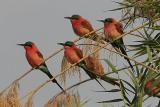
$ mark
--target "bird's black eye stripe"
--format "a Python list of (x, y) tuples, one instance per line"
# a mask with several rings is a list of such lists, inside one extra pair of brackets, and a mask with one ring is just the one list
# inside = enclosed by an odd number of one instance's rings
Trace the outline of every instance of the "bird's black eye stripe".
[(73, 45), (70, 44), (65, 45), (71, 47)]
[(29, 44), (26, 46), (33, 47), (31, 46), (33, 45)]
[(80, 18), (77, 18), (79, 17), (75, 18), (77, 20)]
[(70, 43), (69, 47), (73, 46), (71, 45)]

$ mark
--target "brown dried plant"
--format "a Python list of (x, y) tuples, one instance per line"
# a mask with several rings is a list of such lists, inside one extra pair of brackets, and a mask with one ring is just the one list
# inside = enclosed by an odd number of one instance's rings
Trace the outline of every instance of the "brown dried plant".
[(33, 107), (33, 95), (30, 95), (27, 100), (25, 104), (24, 103), (24, 107)]
[(8, 91), (4, 93), (0, 96), (0, 107), (21, 107), (20, 100), (19, 98), (17, 88), (18, 90), (18, 83), (16, 82), (13, 84), (12, 85)]
[(54, 99), (52, 100), (50, 100), (46, 103), (44, 107), (80, 107), (80, 97), (78, 93), (79, 92), (75, 93), (71, 92), (73, 93), (61, 94), (58, 96), (54, 97)]
[[(78, 73), (79, 74), (79, 78), (81, 81), (81, 76), (79, 67), (75, 66), (73, 67), (66, 72), (61, 75), (60, 78), (61, 80), (65, 85), (66, 81), (67, 75), (72, 76)], [(65, 71), (65, 70), (71, 66), (71, 64), (67, 61), (65, 57), (63, 57), (61, 64), (61, 72)], [(75, 71), (76, 71), (76, 72), (75, 73)]]

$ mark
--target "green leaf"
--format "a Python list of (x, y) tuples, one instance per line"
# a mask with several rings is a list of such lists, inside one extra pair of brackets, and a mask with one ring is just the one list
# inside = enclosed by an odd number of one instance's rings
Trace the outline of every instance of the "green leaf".
[(126, 8), (128, 7), (122, 7), (118, 8), (109, 10), (107, 11), (114, 11), (121, 10)]
[(128, 69), (129, 74), (127, 75), (129, 75), (131, 79), (133, 84), (136, 86), (137, 84), (137, 79), (133, 73), (134, 72), (132, 72)]
[(128, 85), (135, 91), (135, 90), (134, 86), (131, 86), (133, 85), (128, 82), (124, 80), (121, 80), (124, 82)]
[(121, 80), (120, 79), (121, 92), (123, 96), (124, 100), (128, 101), (126, 102), (130, 104), (131, 103), (127, 96), (126, 96), (125, 92), (125, 88)]
[(153, 61), (152, 57), (152, 53), (149, 46), (146, 46), (146, 50), (148, 55), (149, 62), (152, 62)]
[(120, 102), (124, 100), (122, 99), (115, 99), (106, 101), (96, 102), (98, 103), (107, 103)]
[(90, 101), (88, 100), (84, 101), (83, 102), (80, 106), (81, 107), (82, 107)]
[(160, 26), (154, 26), (149, 28), (156, 30), (160, 30)]
[(98, 92), (118, 92), (122, 90), (118, 89), (111, 89), (113, 90), (103, 91), (95, 91)]
[(118, 71), (117, 70), (115, 66), (107, 59), (103, 59), (108, 65), (112, 70), (114, 72)]
[(143, 86), (146, 79), (148, 70), (149, 69), (145, 69), (145, 70), (141, 77), (140, 78), (140, 82)]

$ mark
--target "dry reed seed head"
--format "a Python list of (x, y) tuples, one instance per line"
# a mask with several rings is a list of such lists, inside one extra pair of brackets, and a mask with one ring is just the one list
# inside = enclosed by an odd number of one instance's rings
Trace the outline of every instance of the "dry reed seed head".
[(70, 93), (72, 94), (66, 93), (68, 94), (60, 94), (60, 95), (55, 97), (53, 101), (53, 107), (77, 107), (76, 104), (77, 106), (77, 101), (80, 106), (80, 97), (78, 93), (78, 95), (76, 94)]
[[(70, 63), (68, 62), (64, 56), (63, 57), (61, 64), (61, 72), (65, 71), (69, 66), (70, 68)], [(60, 76), (61, 81), (65, 83), (66, 79), (66, 73), (67, 71)]]
[(13, 84), (12, 85), (8, 92), (6, 96), (7, 104), (8, 102), (9, 107), (20, 107), (21, 106), (20, 101), (18, 94), (17, 87), (18, 89), (18, 83), (17, 82)]
[(9, 105), (5, 96), (0, 96), (0, 107), (9, 107), (11, 105)]
[(58, 104), (58, 100), (56, 98), (53, 103), (53, 107), (59, 107)]
[(46, 107), (53, 107), (52, 104), (53, 103), (48, 102), (43, 106)]
[(33, 95), (32, 93), (29, 97), (28, 95), (28, 98), (25, 104), (24, 103), (24, 107), (33, 107)]
[[(99, 59), (100, 55), (99, 56), (100, 52), (101, 51), (98, 51), (93, 54), (89, 56), (93, 58), (94, 59), (86, 58), (85, 60), (87, 65), (90, 70), (100, 75), (103, 75), (104, 73), (104, 69)], [(82, 39), (84, 40), (83, 43), (84, 44), (96, 44), (94, 45), (82, 45), (83, 56), (87, 56), (88, 55), (92, 52), (98, 49), (99, 48), (101, 47), (95, 46), (99, 44), (98, 42), (99, 42), (102, 40), (99, 38), (96, 39), (97, 42), (87, 39)], [(88, 61), (91, 60), (93, 61)]]
[[(96, 73), (100, 75), (103, 75), (104, 73), (104, 69), (100, 60), (99, 61), (100, 57), (100, 51), (99, 51), (97, 52), (96, 52), (88, 57), (89, 58), (85, 58), (87, 59), (85, 60), (87, 65), (90, 70), (95, 72)], [(93, 47), (92, 51), (94, 51), (98, 48), (101, 48), (99, 47), (95, 47), (97, 46)], [(98, 45), (100, 43), (95, 43), (95, 45)]]
[(90, 56), (88, 56), (85, 60), (87, 66), (89, 70), (94, 71), (95, 69), (95, 64), (93, 58)]
[[(65, 57), (63, 57), (61, 65), (61, 72), (65, 72), (63, 71), (68, 70), (66, 72), (61, 75), (60, 78), (62, 82), (62, 83), (66, 84), (66, 80), (67, 76), (72, 76), (76, 74), (80, 75), (79, 76), (80, 81), (81, 80), (81, 76), (79, 67), (75, 66), (71, 68), (70, 67), (71, 67), (71, 65), (67, 60)], [(69, 68), (71, 69), (67, 70), (68, 68)]]
[(59, 107), (58, 104), (57, 98), (55, 96), (53, 100), (51, 99), (43, 106), (45, 107)]
[(96, 61), (96, 59), (94, 57), (90, 56), (86, 58), (85, 61), (88, 68), (88, 69), (96, 74), (100, 75), (104, 75), (104, 69), (102, 65), (99, 61)]
[[(92, 55), (89, 57), (85, 59), (87, 65), (90, 70), (96, 72), (94, 73), (98, 73), (100, 76), (100, 74), (104, 74), (104, 69), (99, 59), (100, 55), (99, 56), (100, 52), (98, 52), (100, 51), (96, 52)], [(96, 50), (97, 48), (101, 48), (93, 45), (83, 45), (82, 47), (83, 55), (85, 56)], [(93, 40), (85, 39), (84, 38), (83, 44), (93, 44), (97, 45), (100, 43), (96, 43), (101, 41), (100, 40), (100, 39), (97, 38), (96, 40), (98, 42), (96, 42), (92, 41)]]
[(100, 60), (98, 59), (100, 59), (99, 52), (94, 54), (93, 53), (93, 57), (95, 62), (95, 72), (99, 74), (99, 75), (103, 75), (104, 73), (104, 69), (102, 64)]
[(96, 31), (97, 35), (100, 35), (96, 38), (98, 39), (96, 41), (104, 40), (105, 36), (103, 31), (99, 31), (101, 32), (97, 32)]
[[(83, 56), (86, 56), (90, 54), (91, 53), (94, 46), (90, 45), (82, 45), (81, 47), (83, 54)], [(85, 38), (84, 40), (83, 38), (82, 44), (92, 44), (92, 40), (91, 40), (87, 38)]]

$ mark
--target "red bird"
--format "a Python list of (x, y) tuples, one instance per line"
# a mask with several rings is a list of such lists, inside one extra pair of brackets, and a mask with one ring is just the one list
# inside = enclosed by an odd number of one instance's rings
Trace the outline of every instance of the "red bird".
[[(109, 41), (113, 47), (117, 50), (117, 49), (121, 49), (120, 50), (122, 53), (123, 54), (127, 56), (127, 54), (125, 50), (126, 50), (125, 46), (123, 42), (123, 39), (121, 38), (118, 39), (117, 38), (121, 36), (124, 32), (123, 31), (123, 27), (121, 23), (112, 18), (107, 18), (104, 20), (99, 20), (99, 21), (104, 23), (104, 31), (105, 37), (108, 43), (108, 41)], [(126, 59), (130, 66), (133, 72), (135, 72), (135, 71), (129, 59), (125, 57), (124, 58)], [(118, 40), (114, 40), (116, 39), (117, 39)]]
[[(68, 41), (64, 43), (57, 43), (64, 46), (64, 55), (65, 57), (68, 61), (69, 62), (72, 64), (77, 63), (82, 57), (83, 59), (83, 54), (81, 50), (82, 49), (77, 48), (75, 44), (73, 42), (69, 41)], [(80, 62), (76, 65), (82, 68), (89, 76), (90, 78), (94, 79), (103, 87), (99, 81), (97, 79), (97, 75), (93, 73), (94, 71), (93, 72), (89, 70), (89, 68), (87, 66), (85, 61), (84, 60)], [(118, 80), (107, 76), (103, 76), (100, 78), (106, 82), (110, 83), (110, 84), (119, 86), (119, 83), (115, 82)]]
[(159, 97), (158, 93), (160, 92), (160, 78), (155, 78), (151, 79), (147, 81), (146, 82), (144, 88), (144, 92), (150, 96), (155, 96)]
[[(70, 17), (65, 17), (66, 19), (70, 19), (74, 33), (79, 36), (82, 37), (89, 33), (90, 32), (94, 30), (92, 26), (89, 21), (82, 17), (83, 16), (77, 15), (73, 15)], [(91, 34), (93, 35), (93, 40), (96, 40), (98, 36), (96, 33)]]
[[(47, 65), (45, 64), (43, 56), (38, 49), (36, 45), (32, 42), (29, 41), (24, 44), (19, 44), (17, 45), (23, 46), (26, 52), (26, 55), (25, 53), (27, 60), (31, 66), (32, 67), (37, 67), (35, 68), (40, 70), (47, 75), (50, 79), (53, 78), (53, 77), (49, 71)], [(56, 79), (53, 79), (52, 82), (57, 84), (61, 89), (63, 92), (64, 90), (57, 81)]]

